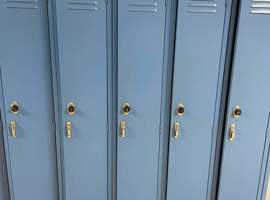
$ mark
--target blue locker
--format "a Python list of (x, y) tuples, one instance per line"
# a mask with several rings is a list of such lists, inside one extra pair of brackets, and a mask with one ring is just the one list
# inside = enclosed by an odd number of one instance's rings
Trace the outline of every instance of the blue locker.
[[(270, 49), (270, 28), (269, 24), (270, 18), (270, 1), (246, 0), (241, 0), (240, 3), (239, 17), (237, 31), (232, 73), (225, 134), (224, 139), (224, 145), (220, 181), (219, 193), (218, 200), (236, 200), (243, 199), (248, 200), (261, 199), (260, 185), (262, 181), (264, 173), (265, 152), (268, 152), (269, 144), (269, 125), (270, 89), (269, 85), (270, 63), (270, 59), (269, 55)], [(268, 179), (267, 174), (265, 179)]]
[(73, 0), (68, 1), (64, 0), (55, 0), (53, 3), (53, 32), (55, 39), (56, 66), (54, 70), (56, 79), (57, 98), (58, 116), (60, 127), (60, 135), (61, 169), (63, 188), (63, 196), (65, 200), (88, 200), (90, 199), (103, 200), (107, 199), (107, 128), (107, 78), (108, 74), (107, 47), (107, 25), (111, 16), (107, 16), (107, 5), (105, 0), (98, 0), (94, 1), (90, 0), (81, 1)]
[(210, 199), (211, 195), (208, 191), (211, 186), (211, 179), (213, 156), (212, 152), (215, 147), (215, 139), (217, 135), (217, 124), (224, 67), (224, 62), (222, 62), (224, 56), (223, 49), (226, 45), (226, 37), (228, 30), (225, 25), (226, 23), (226, 15), (230, 15), (230, 9), (226, 9), (227, 4), (226, 0), (208, 1), (180, 0), (178, 6), (178, 11), (175, 56), (172, 99), (170, 144), (169, 155), (167, 200), (192, 199)]
[(23, 0), (0, 0), (0, 23), (1, 27), (0, 48), (0, 61), (1, 79), (0, 84), (1, 114), (3, 122), (3, 128), (10, 192), (11, 200), (28, 200), (32, 199), (45, 200), (58, 200), (57, 170), (53, 106), (53, 94), (51, 80), (51, 74), (47, 6), (47, 0), (31, 0), (27, 1)]
[(161, 103), (161, 98), (164, 55), (165, 22), (166, 6), (166, 0), (156, 0), (152, 1), (144, 0), (118, 0), (118, 70), (117, 74), (118, 80), (118, 135), (117, 158), (117, 200), (152, 200), (157, 199), (157, 192), (159, 161), (159, 155)]

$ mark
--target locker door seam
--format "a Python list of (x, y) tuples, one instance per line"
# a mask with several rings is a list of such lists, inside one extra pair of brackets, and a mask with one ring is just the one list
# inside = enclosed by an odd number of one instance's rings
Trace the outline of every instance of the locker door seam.
[[(161, 143), (165, 142), (164, 141), (164, 123), (165, 117), (163, 117), (163, 108), (167, 105), (165, 105), (163, 97), (163, 93), (166, 88), (165, 87), (164, 79), (166, 79), (164, 76), (165, 72), (163, 72), (167, 69), (168, 63), (166, 63), (166, 61), (165, 57), (167, 56), (166, 51), (166, 42), (167, 35), (169, 30), (167, 26), (168, 24), (168, 17), (167, 15), (168, 11), (167, 0), (165, 0), (164, 16), (163, 21), (164, 19), (164, 27), (163, 32), (164, 30), (163, 45), (163, 55), (162, 72), (161, 77), (162, 77), (160, 93), (161, 94), (160, 99), (161, 105), (160, 105), (159, 124), (159, 129), (158, 152), (158, 160), (157, 173), (158, 171), (157, 178), (157, 182), (156, 199), (158, 200), (161, 193), (160, 187), (162, 183), (161, 183), (160, 179), (161, 181), (162, 169), (163, 157), (161, 154), (162, 152)], [(160, 140), (163, 138), (163, 141)], [(165, 101), (166, 103), (166, 98)]]
[(1, 115), (2, 113), (1, 118), (4, 143), (5, 154), (7, 173), (9, 190), (10, 200), (14, 200), (15, 199), (14, 190), (13, 178), (10, 154), (9, 137), (9, 132), (7, 122), (6, 110), (6, 106), (4, 97), (4, 93), (2, 75), (2, 68), (3, 64), (0, 64), (0, 86), (1, 91), (0, 92), (0, 96), (2, 97), (2, 101), (0, 103), (2, 107), (2, 109), (0, 109)]
[(215, 105), (213, 117), (212, 128), (211, 146), (209, 158), (208, 176), (206, 194), (206, 200), (212, 199), (211, 198), (211, 192), (209, 188), (210, 187), (212, 187), (212, 180), (209, 178), (214, 176), (213, 175), (215, 152), (212, 152), (217, 148), (216, 143), (216, 142), (218, 131), (219, 118), (220, 104), (219, 98), (221, 98), (222, 89), (222, 85), (224, 77), (223, 76), (225, 68), (225, 63), (226, 62), (222, 63), (222, 57), (227, 55), (224, 55), (224, 51), (227, 51), (223, 48), (227, 43), (227, 37), (225, 38), (226, 34), (225, 33), (226, 29), (226, 25), (227, 15), (231, 14), (228, 12), (227, 7), (226, 0), (225, 0), (224, 5), (223, 24), (222, 39), (220, 47), (219, 64), (218, 76), (216, 90), (215, 101)]
[(52, 23), (50, 19), (51, 18), (53, 14), (50, 9), (52, 6), (53, 8), (53, 2), (52, 4), (51, 0), (47, 0), (46, 8), (47, 20), (48, 35), (49, 43), (49, 49), (50, 63), (51, 67), (49, 68), (50, 70), (50, 86), (52, 90), (52, 97), (53, 97), (52, 101), (53, 105), (52, 104), (53, 114), (53, 122), (55, 138), (55, 145), (54, 143), (55, 149), (55, 154), (57, 173), (57, 179), (58, 195), (57, 195), (60, 200), (62, 200), (62, 177), (60, 173), (59, 175), (59, 166), (61, 166), (61, 163), (59, 163), (58, 146), (57, 136), (58, 134), (58, 127), (56, 121), (58, 117), (57, 112), (56, 106), (55, 106), (57, 102), (55, 100), (55, 93), (56, 93), (54, 85), (54, 81), (53, 68), (55, 65), (55, 54), (54, 56), (55, 51), (53, 43), (54, 43), (53, 36), (54, 31), (52, 27), (51, 29), (51, 23)]
[[(49, 18), (50, 38), (50, 42), (52, 62), (52, 71), (54, 95), (54, 99), (55, 121), (57, 132), (56, 133), (57, 153), (58, 159), (57, 157), (58, 164), (59, 182), (59, 187), (60, 191), (59, 192), (59, 196), (60, 200), (65, 199), (66, 199), (65, 190), (65, 184), (64, 167), (63, 163), (64, 163), (63, 157), (64, 151), (63, 152), (62, 135), (63, 130), (62, 123), (62, 117), (61, 112), (62, 114), (61, 101), (61, 89), (59, 81), (59, 49), (57, 44), (57, 40), (58, 34), (57, 28), (56, 7), (56, 1), (52, 0), (48, 0), (51, 1), (51, 6), (48, 7), (50, 12)], [(58, 123), (56, 123), (57, 120)]]

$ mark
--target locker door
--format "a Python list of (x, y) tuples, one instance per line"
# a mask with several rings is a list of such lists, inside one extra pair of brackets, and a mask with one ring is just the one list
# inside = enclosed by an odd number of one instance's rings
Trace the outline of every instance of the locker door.
[(217, 127), (215, 127), (215, 118), (216, 108), (219, 102), (218, 95), (220, 92), (220, 73), (225, 69), (221, 62), (221, 55), (224, 26), (224, 22), (226, 11), (225, 0), (209, 1), (203, 1), (183, 0), (179, 2), (176, 41), (175, 62), (171, 118), (171, 129), (168, 174), (168, 187), (167, 200), (192, 199), (205, 199), (207, 195), (207, 191), (212, 144), (213, 135), (217, 134)]
[(76, 199), (85, 200), (93, 199), (100, 200), (107, 200), (107, 97), (107, 50), (106, 7), (105, 0), (90, 1), (64, 0), (55, 0), (55, 21), (57, 37), (58, 73), (58, 83), (60, 115), (62, 126), (61, 134), (62, 142), (62, 151), (64, 190), (65, 200), (72, 200)]
[(144, 0), (134, 0), (130, 1), (124, 0), (119, 0), (118, 3), (118, 126), (118, 148), (117, 179), (118, 187), (117, 192), (118, 200), (153, 200), (157, 198), (158, 163), (159, 145), (159, 132), (160, 122), (161, 100), (163, 61), (163, 56), (165, 28), (165, 0), (156, 0), (152, 1)]
[(236, 38), (236, 42), (231, 84), (228, 108), (226, 130), (225, 129), (222, 169), (220, 179), (219, 200), (237, 200), (241, 199), (250, 200), (256, 200), (261, 170), (264, 147), (269, 145), (265, 143), (268, 134), (270, 102), (270, 81), (269, 77), (270, 71), (270, 28), (269, 24), (270, 16), (270, 2), (265, 1), (245, 0), (241, 0), (240, 5), (238, 28)]
[(5, 139), (6, 155), (9, 168), (9, 176), (11, 199), (22, 200), (38, 199), (39, 200), (58, 200), (58, 194), (56, 156), (54, 122), (50, 59), (48, 27), (47, 5), (47, 1), (43, 0), (37, 1), (31, 0), (27, 1), (23, 0), (0, 0), (0, 24), (1, 28), (0, 47), (1, 91), (1, 112), (3, 119)]

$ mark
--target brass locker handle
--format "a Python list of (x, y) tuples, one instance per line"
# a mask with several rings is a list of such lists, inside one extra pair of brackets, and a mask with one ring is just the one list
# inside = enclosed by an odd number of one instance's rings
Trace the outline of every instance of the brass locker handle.
[(67, 137), (69, 139), (73, 138), (72, 137), (72, 123), (69, 121), (67, 122), (66, 123)]
[(269, 175), (268, 180), (267, 188), (265, 200), (270, 200), (270, 177)]
[(234, 140), (235, 136), (235, 131), (236, 125), (235, 124), (231, 124), (229, 130), (229, 140), (232, 141)]
[(174, 137), (175, 139), (179, 138), (180, 132), (180, 123), (179, 122), (175, 122), (174, 125)]
[(16, 121), (11, 121), (10, 123), (11, 133), (11, 137), (15, 139), (17, 136), (16, 123)]
[(125, 121), (121, 121), (120, 124), (120, 134), (121, 138), (125, 138), (126, 136), (126, 122)]

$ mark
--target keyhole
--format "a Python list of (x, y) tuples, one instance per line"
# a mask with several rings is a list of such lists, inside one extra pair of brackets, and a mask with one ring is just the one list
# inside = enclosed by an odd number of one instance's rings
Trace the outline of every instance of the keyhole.
[(131, 106), (127, 103), (124, 103), (122, 107), (122, 111), (124, 115), (128, 115), (129, 114), (131, 110)]
[(185, 109), (183, 104), (179, 104), (176, 109), (176, 114), (179, 116), (183, 116), (185, 112)]
[(67, 111), (69, 115), (74, 115), (76, 111), (76, 108), (74, 103), (72, 102), (70, 102), (67, 107)]
[(233, 111), (233, 117), (235, 118), (239, 118), (241, 116), (242, 112), (242, 111), (239, 105), (235, 106), (235, 107)]
[(18, 114), (20, 110), (20, 107), (18, 103), (16, 102), (12, 102), (10, 106), (10, 109), (13, 114)]

